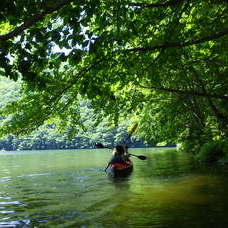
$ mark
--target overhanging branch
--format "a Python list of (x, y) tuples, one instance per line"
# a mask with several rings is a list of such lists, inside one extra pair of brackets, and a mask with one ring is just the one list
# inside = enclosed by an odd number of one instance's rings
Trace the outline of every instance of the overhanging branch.
[(154, 3), (148, 4), (150, 3), (141, 3), (137, 2), (133, 3), (129, 3), (130, 6), (133, 6), (143, 8), (153, 8), (162, 7), (173, 6), (178, 4), (184, 0), (173, 0), (166, 2)]
[(45, 9), (44, 11), (37, 14), (36, 14), (28, 20), (23, 23), (22, 25), (17, 27), (12, 31), (6, 34), (0, 36), (0, 40), (1, 40), (5, 41), (10, 39), (20, 34), (25, 30), (33, 25), (44, 18), (46, 15), (54, 12), (62, 8), (74, 0), (63, 0), (61, 1), (57, 1), (55, 5), (52, 6)]
[[(63, 0), (59, 1), (55, 1), (57, 2), (52, 6), (45, 9), (44, 11), (37, 14), (36, 14), (32, 17), (26, 21), (21, 25), (17, 27), (12, 31), (6, 34), (0, 36), (0, 40), (6, 41), (20, 34), (28, 28), (44, 18), (45, 16), (62, 8), (73, 1), (74, 0)], [(143, 8), (148, 7), (146, 8), (161, 7), (172, 6), (177, 4), (184, 0), (170, 0), (172, 1), (157, 3), (152, 4), (140, 3), (131, 3), (128, 5), (133, 6), (138, 6)]]
[(157, 50), (161, 49), (165, 49), (179, 47), (183, 47), (188, 46), (195, 45), (206, 42), (208, 41), (217, 39), (228, 34), (228, 28), (225, 28), (224, 30), (218, 33), (199, 39), (191, 41), (181, 42), (177, 42), (167, 43), (155, 46), (149, 47), (133, 48), (127, 49), (124, 51), (129, 52), (145, 52)]
[(165, 92), (172, 93), (188, 95), (204, 97), (216, 98), (217, 99), (228, 100), (228, 95), (224, 95), (212, 94), (204, 93), (192, 90), (181, 90), (168, 88), (162, 87), (155, 87), (151, 86), (137, 85), (138, 86), (141, 88), (149, 89), (153, 90), (157, 90)]

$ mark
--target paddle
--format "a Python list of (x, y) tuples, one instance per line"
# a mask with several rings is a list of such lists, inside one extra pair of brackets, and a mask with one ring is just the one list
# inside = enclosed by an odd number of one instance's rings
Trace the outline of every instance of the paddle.
[[(145, 156), (141, 155), (137, 155), (129, 153), (128, 154), (135, 157), (136, 157), (141, 160), (145, 160), (148, 158)], [(100, 143), (96, 143), (95, 146), (98, 148), (104, 148), (113, 149), (107, 146), (104, 146), (104, 145)]]
[(141, 160), (146, 160), (148, 158), (146, 156), (142, 155), (137, 155), (129, 153), (128, 152), (129, 155), (134, 156)]
[(105, 148), (112, 149), (112, 148), (105, 146), (104, 145), (100, 143), (97, 143), (95, 144), (96, 148)]
[(129, 133), (127, 138), (126, 139), (124, 144), (126, 144), (129, 139), (133, 134), (137, 128), (138, 127), (138, 123), (136, 123), (132, 128)]

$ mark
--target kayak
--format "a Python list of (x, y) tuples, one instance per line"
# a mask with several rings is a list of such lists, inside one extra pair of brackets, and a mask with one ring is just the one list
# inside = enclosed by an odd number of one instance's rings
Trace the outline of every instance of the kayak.
[(131, 173), (133, 169), (133, 164), (130, 160), (125, 163), (127, 164), (117, 163), (110, 164), (106, 170), (107, 175), (114, 178), (119, 178), (128, 177)]

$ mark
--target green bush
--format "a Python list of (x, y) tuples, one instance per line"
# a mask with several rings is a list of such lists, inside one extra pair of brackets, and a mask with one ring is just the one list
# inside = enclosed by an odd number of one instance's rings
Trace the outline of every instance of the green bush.
[(195, 154), (198, 150), (199, 152), (200, 147), (199, 149), (199, 143), (193, 140), (184, 140), (186, 141), (182, 141), (179, 145), (178, 143), (178, 151), (182, 151)]
[[(199, 152), (196, 156), (197, 159), (204, 162), (217, 162), (220, 158), (224, 157), (225, 153), (225, 149), (226, 151), (228, 148), (228, 143), (226, 143), (220, 141), (211, 141), (213, 142), (206, 143), (202, 146)], [(224, 145), (226, 144), (226, 146)], [(226, 149), (224, 148), (226, 147)]]

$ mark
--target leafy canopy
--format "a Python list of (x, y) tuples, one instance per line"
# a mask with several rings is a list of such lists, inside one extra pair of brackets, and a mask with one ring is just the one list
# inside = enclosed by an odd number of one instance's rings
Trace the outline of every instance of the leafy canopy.
[(9, 104), (1, 111), (1, 115), (5, 116), (0, 130), (1, 134), (24, 134), (32, 131), (52, 118), (67, 119), (66, 126), (70, 123), (81, 124), (79, 109), (80, 98), (89, 99), (97, 120), (101, 121), (104, 116), (109, 116), (111, 121), (116, 123), (122, 118), (133, 118), (141, 123), (141, 132), (149, 140), (165, 141), (206, 140), (226, 136), (228, 123), (227, 110), (228, 91), (227, 72), (228, 61), (227, 50), (227, 36), (228, 32), (227, 15), (227, 0), (171, 0), (165, 1), (143, 0), (139, 1), (127, 0), (58, 0), (31, 1), (19, 0), (3, 0), (0, 12), (0, 74), (14, 80), (21, 78), (24, 83), (22, 89), (23, 96), (15, 102)]

